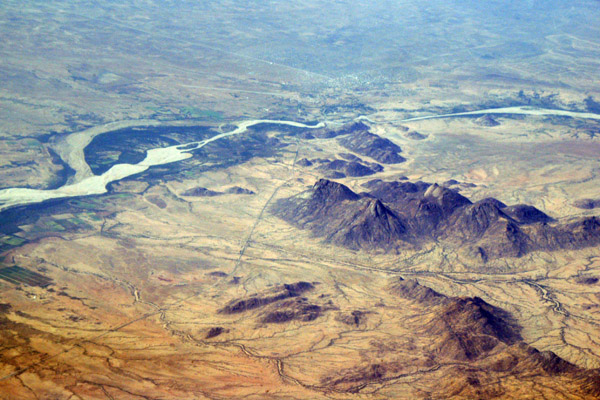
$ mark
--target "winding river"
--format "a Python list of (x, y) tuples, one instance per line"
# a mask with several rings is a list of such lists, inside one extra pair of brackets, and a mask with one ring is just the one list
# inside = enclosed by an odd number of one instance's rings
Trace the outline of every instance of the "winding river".
[(562, 116), (576, 118), (600, 120), (600, 114), (568, 111), (566, 110), (546, 109), (528, 106), (515, 106), (513, 107), (496, 108), (465, 112), (418, 117), (401, 120), (399, 122), (408, 122), (432, 119), (450, 118), (454, 117), (478, 115), (491, 114), (510, 114), (525, 115), (546, 116), (550, 115), (557, 116)]
[[(128, 126), (157, 125), (158, 121), (125, 121), (113, 123), (93, 128), (70, 135), (61, 141), (56, 149), (68, 165), (75, 170), (75, 176), (66, 184), (59, 188), (51, 190), (44, 190), (24, 188), (12, 188), (0, 190), (0, 211), (15, 206), (36, 203), (52, 199), (100, 194), (106, 193), (108, 184), (142, 172), (151, 167), (184, 160), (192, 157), (192, 151), (200, 148), (211, 142), (246, 132), (248, 128), (261, 123), (279, 124), (311, 129), (325, 127), (324, 122), (312, 126), (292, 121), (264, 120), (252, 120), (239, 123), (237, 128), (229, 132), (219, 134), (205, 140), (149, 150), (145, 159), (136, 164), (117, 164), (101, 175), (93, 175), (83, 156), (84, 148), (89, 144), (93, 137), (106, 132)], [(408, 122), (432, 119), (447, 118), (476, 115), (495, 114), (546, 115), (563, 116), (575, 118), (592, 119), (600, 120), (600, 114), (551, 109), (547, 109), (525, 106), (508, 107), (488, 109), (466, 112), (418, 117), (400, 120), (399, 122)], [(366, 117), (358, 117), (366, 120), (371, 121)]]
[(23, 188), (12, 188), (0, 190), (0, 210), (15, 206), (36, 203), (52, 199), (89, 195), (102, 194), (107, 192), (106, 186), (110, 183), (143, 172), (151, 167), (181, 161), (192, 157), (192, 152), (214, 141), (246, 132), (249, 127), (263, 123), (286, 125), (311, 129), (323, 127), (325, 123), (320, 123), (312, 126), (292, 121), (262, 120), (252, 120), (239, 123), (237, 128), (229, 132), (219, 134), (205, 140), (149, 150), (144, 160), (136, 164), (117, 164), (101, 175), (90, 175), (88, 166), (81, 164), (83, 157), (83, 149), (89, 142), (90, 132), (80, 135), (86, 138), (71, 150), (69, 160), (73, 162), (76, 172), (75, 181), (53, 190), (46, 190)]

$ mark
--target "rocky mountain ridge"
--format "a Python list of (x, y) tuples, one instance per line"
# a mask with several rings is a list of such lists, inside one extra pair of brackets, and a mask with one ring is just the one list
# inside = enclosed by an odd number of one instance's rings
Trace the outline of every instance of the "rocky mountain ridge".
[(496, 199), (490, 198), (481, 200), (474, 203), (453, 189), (423, 182), (373, 180), (363, 186), (369, 191), (357, 194), (344, 185), (330, 180), (320, 179), (311, 189), (296, 196), (278, 201), (273, 208), (274, 213), (299, 228), (308, 229), (317, 237), (323, 237), (325, 241), (353, 249), (387, 249), (417, 247), (435, 240), (440, 240), (457, 247), (469, 247), (474, 254), (485, 262), (489, 259), (504, 257), (520, 257), (533, 251), (554, 251), (564, 249), (579, 249), (600, 244), (600, 220), (596, 217), (587, 217), (565, 222), (557, 221), (531, 205), (520, 204), (508, 206)]

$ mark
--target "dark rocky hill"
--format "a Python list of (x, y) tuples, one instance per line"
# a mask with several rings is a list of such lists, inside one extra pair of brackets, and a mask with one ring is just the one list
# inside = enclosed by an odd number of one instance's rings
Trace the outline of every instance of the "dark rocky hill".
[(600, 208), (600, 199), (581, 199), (574, 202), (573, 205), (575, 207), (587, 210), (590, 210), (596, 208)]
[(428, 136), (415, 131), (410, 130), (405, 133), (404, 134), (405, 137), (412, 140), (422, 140), (427, 139)]
[(577, 383), (585, 396), (600, 395), (600, 371), (583, 369), (559, 357), (551, 351), (541, 351), (523, 342), (520, 332), (521, 328), (507, 311), (490, 304), (478, 297), (452, 297), (443, 295), (426, 286), (420, 284), (415, 280), (405, 280), (401, 278), (389, 286), (389, 290), (406, 298), (429, 308), (434, 316), (426, 327), (426, 335), (433, 335), (436, 339), (432, 346), (437, 359), (477, 362), (486, 369), (509, 372), (513, 375), (535, 373), (541, 376), (564, 377)]
[(227, 194), (239, 194), (250, 195), (255, 194), (253, 191), (248, 189), (236, 186), (229, 188), (224, 192)]
[(314, 289), (314, 285), (308, 282), (304, 282), (300, 281), (292, 284), (285, 284), (274, 288), (268, 292), (259, 294), (246, 298), (233, 300), (219, 310), (219, 313), (226, 314), (236, 314), (259, 308), (261, 308), (273, 303), (288, 299), (295, 298), (310, 290)]
[(323, 298), (319, 297), (313, 299), (309, 299), (311, 293), (315, 288), (314, 284), (307, 282), (300, 281), (295, 283), (279, 285), (245, 297), (232, 300), (217, 312), (224, 315), (249, 314), (254, 314), (258, 322), (265, 324), (279, 324), (294, 321), (308, 322), (314, 320), (319, 317), (325, 312), (334, 308), (330, 302), (322, 303)]
[(388, 139), (380, 137), (366, 130), (360, 130), (338, 139), (340, 145), (354, 152), (371, 158), (381, 163), (388, 164), (395, 164), (407, 161), (399, 154), (403, 151), (399, 146), (392, 142)]
[(600, 245), (600, 219), (596, 216), (581, 218), (571, 222), (563, 224), (535, 224), (530, 226), (528, 230), (529, 234), (535, 241), (539, 248), (543, 250), (566, 249), (579, 249), (587, 247)]
[[(556, 382), (560, 386), (568, 385), (583, 398), (596, 398), (600, 392), (600, 375), (598, 370), (586, 370), (568, 362), (549, 351), (540, 351), (524, 342), (520, 334), (521, 328), (507, 311), (490, 304), (478, 297), (454, 297), (441, 294), (415, 280), (398, 278), (391, 282), (386, 291), (414, 304), (407, 306), (423, 317), (422, 323), (414, 327), (414, 336), (421, 340), (411, 342), (411, 351), (403, 353), (401, 357), (394, 357), (395, 343), (372, 342), (378, 355), (369, 362), (366, 356), (360, 364), (341, 369), (322, 379), (322, 384), (340, 391), (353, 393), (370, 384), (383, 384), (400, 376), (411, 374), (415, 370), (431, 371), (437, 364), (449, 367), (437, 382), (439, 389), (437, 398), (485, 399), (492, 398), (528, 398), (526, 392), (519, 391), (519, 397), (505, 396), (511, 386), (509, 381), (504, 381), (504, 377), (516, 378), (517, 385), (534, 377), (535, 381)], [(427, 358), (411, 357), (420, 351), (427, 353)]]
[(472, 254), (484, 261), (495, 258), (508, 257), (520, 257), (532, 251), (554, 251), (562, 249), (578, 249), (600, 245), (600, 220), (596, 217), (583, 218), (564, 223), (558, 222), (533, 206), (523, 204), (508, 206), (496, 199), (490, 198), (473, 203), (455, 190), (435, 184), (420, 182), (372, 180), (363, 186), (368, 190), (360, 196), (342, 184), (322, 179), (309, 190), (291, 198), (280, 200), (273, 208), (274, 213), (289, 222), (303, 229), (310, 229), (316, 237), (323, 237), (326, 241), (353, 249), (390, 249), (409, 245), (416, 246), (439, 240), (459, 248), (471, 248)]
[(256, 193), (251, 190), (236, 186), (232, 186), (234, 187), (229, 188), (223, 192), (215, 191), (202, 187), (198, 187), (189, 189), (180, 194), (184, 196), (195, 197), (211, 197), (220, 196), (226, 194), (236, 194), (251, 195)]
[[(315, 138), (327, 139), (335, 137), (340, 145), (353, 152), (373, 159), (380, 163), (387, 164), (394, 164), (404, 162), (405, 158), (400, 155), (402, 148), (388, 139), (378, 136), (370, 131), (370, 126), (360, 121), (342, 126), (334, 129), (324, 128), (311, 131), (311, 136)], [(357, 160), (348, 160), (352, 162)]]
[(503, 211), (515, 220), (522, 224), (528, 224), (540, 222), (544, 222), (544, 223), (553, 221), (554, 220), (538, 209), (530, 205), (520, 204), (504, 208)]
[(406, 231), (405, 227), (399, 218), (380, 201), (378, 199), (364, 198), (353, 203), (351, 208), (349, 206), (347, 211), (342, 209), (336, 210), (340, 218), (337, 225), (325, 225), (326, 240), (356, 250), (363, 248), (365, 249), (384, 248), (395, 246), (397, 241), (401, 240)]
[(500, 124), (495, 118), (488, 114), (485, 114), (485, 115), (476, 119), (475, 118), (475, 123), (481, 126), (488, 127), (495, 127), (500, 125)]
[(332, 181), (321, 179), (314, 185), (312, 189), (298, 196), (279, 201), (275, 207), (277, 213), (283, 218), (301, 228), (310, 229), (316, 236), (324, 237), (327, 241), (353, 249), (366, 248), (370, 249), (393, 246), (406, 233), (406, 228), (398, 217), (378, 199), (359, 196), (344, 185)]
[(198, 197), (213, 197), (223, 195), (223, 193), (221, 192), (215, 191), (202, 187), (195, 187), (197, 188), (193, 188), (189, 189), (182, 193), (183, 196)]
[(333, 138), (344, 135), (354, 134), (358, 132), (368, 131), (370, 128), (368, 125), (360, 121), (347, 124), (342, 126), (338, 128), (323, 128), (311, 130), (311, 133), (314, 138), (326, 139)]
[(359, 161), (349, 161), (337, 159), (332, 161), (321, 164), (318, 169), (326, 173), (337, 172), (343, 174), (344, 176), (357, 177), (372, 175), (383, 170), (383, 166), (376, 164), (366, 165)]
[(389, 290), (390, 292), (399, 296), (405, 299), (412, 300), (418, 303), (429, 306), (442, 304), (443, 303), (447, 303), (448, 299), (447, 297), (426, 286), (420, 285), (416, 279), (408, 279), (398, 278), (398, 280), (389, 285)]

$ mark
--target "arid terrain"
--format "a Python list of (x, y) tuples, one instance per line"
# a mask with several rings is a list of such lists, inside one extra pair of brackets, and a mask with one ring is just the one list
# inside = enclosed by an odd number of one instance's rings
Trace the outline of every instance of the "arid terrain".
[(336, 3), (310, 0), (295, 2), (257, 2), (252, 7), (229, 1), (164, 4), (160, 2), (1, 2), (0, 91), (0, 399), (600, 399), (600, 84), (597, 75), (600, 51), (597, 2), (526, 1), (514, 6), (493, 0), (485, 7), (471, 1)]

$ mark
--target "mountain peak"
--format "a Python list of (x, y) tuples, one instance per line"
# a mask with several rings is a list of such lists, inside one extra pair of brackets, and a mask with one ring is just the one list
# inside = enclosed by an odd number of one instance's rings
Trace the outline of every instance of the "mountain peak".
[(357, 200), (361, 197), (355, 193), (346, 186), (337, 182), (325, 179), (321, 179), (315, 183), (312, 189), (312, 199), (329, 203), (340, 202), (346, 200)]
[(470, 200), (460, 194), (456, 191), (439, 185), (436, 183), (427, 188), (423, 196), (428, 199), (433, 200), (441, 207), (443, 212), (448, 215), (458, 208), (463, 206), (472, 204)]

